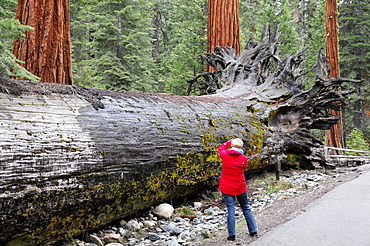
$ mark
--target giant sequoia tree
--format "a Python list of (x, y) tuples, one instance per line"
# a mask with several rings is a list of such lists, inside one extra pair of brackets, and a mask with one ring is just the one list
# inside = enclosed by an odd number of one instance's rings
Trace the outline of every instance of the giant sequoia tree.
[(216, 149), (223, 141), (237, 136), (244, 140), (247, 155), (251, 156), (248, 173), (274, 168), (277, 161), (284, 167), (312, 168), (317, 165), (329, 165), (319, 151), (321, 143), (311, 135), (310, 129), (327, 129), (336, 123), (338, 118), (327, 114), (327, 108), (338, 109), (338, 102), (343, 102), (348, 92), (336, 90), (341, 83), (348, 80), (336, 78), (327, 79), (328, 68), (324, 54), (320, 52), (316, 68), (317, 77), (312, 88), (304, 92), (298, 79), (304, 72), (301, 66), (305, 49), (287, 56), (283, 60), (279, 56), (279, 31), (265, 26), (260, 44), (251, 40), (239, 56), (231, 47), (216, 47), (215, 52), (206, 54), (207, 60), (217, 71), (204, 74), (223, 86), (214, 95), (185, 97), (171, 95), (116, 91), (107, 91), (74, 86), (0, 79), (0, 93), (1, 132), (0, 146), (2, 150), (0, 178), (0, 244), (9, 242), (27, 245), (42, 245), (58, 243), (61, 239), (95, 229), (112, 221), (132, 215), (149, 207), (174, 198), (184, 196), (217, 183), (220, 170), (220, 162)]
[[(228, 46), (232, 47), (238, 54), (240, 51), (240, 35), (239, 12), (239, 0), (231, 0), (227, 1), (219, 0), (208, 0), (208, 36), (207, 51), (208, 53), (213, 52), (214, 47), (219, 46)], [(208, 70), (214, 70), (211, 66)]]
[[(339, 78), (340, 75), (339, 70), (339, 53), (338, 30), (338, 21), (337, 0), (326, 0), (326, 16), (325, 20), (326, 28), (326, 55), (331, 69), (328, 76), (331, 78)], [(342, 127), (341, 111), (337, 110), (330, 110), (329, 113), (339, 118), (338, 123), (332, 126), (326, 133), (326, 145), (332, 147), (340, 148), (344, 148), (343, 130)]]
[(71, 49), (69, 9), (69, 0), (61, 1), (35, 0), (18, 0), (16, 18), (24, 25), (32, 26), (34, 30), (27, 32), (24, 39), (15, 41), (13, 47), (13, 52), (17, 59), (26, 62), (22, 65), (33, 74), (41, 78), (41, 82), (51, 82), (65, 84), (72, 84)]

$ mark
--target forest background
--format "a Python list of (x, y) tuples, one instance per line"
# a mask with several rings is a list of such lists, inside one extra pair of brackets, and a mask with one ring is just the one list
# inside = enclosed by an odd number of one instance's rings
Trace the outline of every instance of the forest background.
[[(129, 90), (133, 91), (170, 93), (180, 95), (201, 95), (201, 90), (188, 90), (188, 80), (204, 72), (207, 65), (201, 56), (207, 50), (207, 27), (208, 19), (207, 0), (70, 0), (70, 8), (73, 67), (73, 80), (75, 85), (111, 90)], [(369, 0), (361, 1), (340, 0), (338, 4), (339, 16), (339, 31), (340, 71), (341, 77), (365, 80), (362, 84), (353, 88), (356, 92), (348, 99), (348, 104), (343, 107), (343, 131), (347, 148), (368, 150), (370, 141), (370, 43), (368, 38), (370, 33), (370, 17)], [(241, 48), (252, 38), (259, 41), (262, 28), (265, 23), (272, 25), (280, 23), (281, 40), (280, 57), (308, 46), (306, 65), (308, 70), (314, 66), (319, 49), (325, 46), (325, 0), (320, 0), (240, 0), (240, 16)], [(22, 36), (22, 32), (30, 30), (30, 27), (20, 25), (15, 18), (17, 0), (0, 0), (0, 76), (15, 75), (36, 81), (37, 78), (14, 63), (18, 60), (12, 55), (12, 41)], [(313, 80), (314, 70), (302, 78), (302, 83), (309, 89)], [(317, 136), (323, 140), (324, 132), (317, 132)], [(354, 85), (343, 85), (349, 87)]]

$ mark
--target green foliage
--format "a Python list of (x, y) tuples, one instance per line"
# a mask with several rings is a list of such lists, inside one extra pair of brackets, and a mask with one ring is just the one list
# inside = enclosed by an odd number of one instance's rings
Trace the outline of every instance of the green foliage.
[[(367, 143), (364, 137), (364, 135), (360, 130), (356, 129), (352, 129), (350, 133), (347, 138), (346, 144), (348, 149), (353, 149), (358, 150), (369, 151), (370, 147), (369, 143)], [(360, 153), (356, 153), (355, 153), (352, 152), (347, 154), (351, 155), (363, 155)]]
[(341, 77), (351, 78), (365, 80), (362, 84), (356, 85), (354, 88), (352, 84), (345, 85), (346, 89), (355, 89), (356, 94), (352, 94), (345, 109), (344, 120), (345, 121), (344, 128), (345, 135), (348, 135), (352, 128), (356, 128), (364, 133), (364, 137), (370, 142), (370, 119), (366, 113), (366, 109), (369, 110), (370, 100), (370, 43), (368, 39), (370, 32), (370, 12), (367, 2), (343, 0), (339, 4), (338, 8), (340, 13), (339, 19), (340, 33), (340, 58)]
[(206, 50), (207, 0), (194, 0), (190, 6), (186, 0), (177, 0), (173, 1), (165, 0), (137, 1), (133, 0), (119, 1), (90, 1), (71, 0), (71, 29), (73, 49), (74, 80), (76, 84), (105, 89), (126, 90), (134, 90), (152, 92), (164, 92), (178, 94), (186, 94), (187, 80), (204, 71), (205, 65), (199, 56)]
[(15, 14), (16, 7), (17, 3), (17, 0), (3, 0), (1, 1), (0, 10), (0, 19), (10, 18), (14, 18)]
[(155, 84), (152, 71), (154, 67), (154, 62), (151, 55), (152, 43), (150, 36), (152, 31), (151, 22), (151, 14), (148, 8), (149, 6), (146, 1), (141, 1), (128, 0), (119, 2), (107, 1), (98, 1), (83, 4), (79, 1), (72, 1), (71, 9), (71, 32), (73, 48), (74, 80), (76, 84), (106, 89), (148, 91), (152, 91)]
[[(318, 53), (321, 47), (325, 46), (324, 32), (324, 9), (325, 11), (324, 1), (317, 0), (289, 1), (285, 0), (273, 1), (264, 0), (260, 1), (241, 0), (240, 16), (241, 22), (242, 43), (246, 43), (251, 38), (259, 41), (263, 25), (267, 23), (272, 26), (279, 22), (281, 35), (280, 57), (283, 58), (285, 54), (291, 54), (307, 46), (309, 47), (306, 53), (306, 61), (303, 63), (308, 71), (316, 64)], [(314, 70), (301, 77), (301, 81), (307, 89), (311, 87), (314, 80)]]
[(184, 94), (187, 86), (184, 82), (205, 71), (205, 64), (201, 59), (200, 54), (204, 53), (206, 49), (207, 31), (207, 1), (203, 0), (194, 0), (190, 6), (185, 0), (175, 1), (174, 10), (172, 16), (173, 23), (172, 24), (173, 29), (172, 33), (177, 41), (170, 43), (173, 47), (169, 57), (170, 59), (166, 61), (167, 66), (171, 66), (169, 74), (174, 82), (174, 89), (171, 93), (179, 93)]
[[(160, 22), (156, 22), (156, 28), (160, 27), (167, 32), (162, 34), (157, 41), (160, 47), (158, 49), (159, 53), (156, 61), (158, 68), (161, 72), (159, 77), (160, 81), (160, 91), (176, 94), (185, 95), (187, 89), (187, 85), (186, 81), (205, 71), (205, 64), (202, 60), (200, 55), (206, 51), (207, 29), (207, 0), (193, 0), (191, 5), (188, 0), (175, 0), (173, 1), (159, 1), (157, 4), (156, 13), (162, 17)], [(161, 13), (161, 8), (166, 9), (166, 14)]]
[[(299, 24), (301, 32), (302, 42), (303, 46), (309, 46), (309, 49), (307, 51), (307, 61), (303, 64), (305, 64), (307, 69), (311, 69), (316, 64), (319, 51), (322, 47), (325, 47), (325, 1), (319, 0), (305, 0), (300, 2), (300, 11)], [(302, 79), (304, 81), (305, 89), (309, 89), (312, 85), (315, 77), (315, 68)]]
[(182, 207), (182, 208), (177, 209), (175, 213), (175, 216), (179, 217), (184, 216), (193, 216), (195, 215), (194, 211), (186, 207)]
[(341, 75), (351, 78), (360, 78), (369, 80), (370, 74), (370, 43), (367, 38), (370, 34), (370, 12), (367, 2), (356, 2), (345, 0), (339, 4), (340, 18), (339, 17), (340, 28), (340, 38), (341, 64)]
[[(273, 27), (276, 23), (280, 23), (281, 41), (280, 52), (281, 50), (282, 55), (289, 53), (294, 53), (301, 48), (301, 42), (297, 28), (298, 19), (294, 15), (295, 5), (296, 7), (295, 1), (282, 0), (276, 1), (272, 1), (266, 0), (249, 2), (244, 0), (245, 1), (241, 1), (241, 11), (240, 18), (243, 20), (240, 22), (247, 26), (242, 26), (242, 34), (247, 33), (246, 38), (253, 37), (257, 40), (260, 39), (263, 26), (267, 23)], [(253, 21), (248, 13), (252, 13)], [(244, 40), (245, 42), (249, 40)]]
[(10, 0), (3, 0), (0, 7), (0, 33), (1, 37), (0, 40), (0, 76), (14, 76), (32, 80), (37, 81), (40, 79), (36, 76), (35, 76), (18, 64), (23, 62), (16, 59), (16, 57), (11, 53), (12, 48), (12, 44), (15, 39), (22, 38), (25, 32), (33, 29), (29, 26), (21, 25), (18, 20), (14, 19), (15, 13), (15, 8), (18, 1)]
[(267, 195), (274, 194), (272, 193), (277, 193), (281, 190), (286, 190), (294, 187), (291, 183), (287, 182), (281, 182), (276, 180), (276, 176), (266, 173), (265, 175), (258, 179), (255, 179), (253, 183), (253, 187), (256, 188), (263, 188), (265, 191)]

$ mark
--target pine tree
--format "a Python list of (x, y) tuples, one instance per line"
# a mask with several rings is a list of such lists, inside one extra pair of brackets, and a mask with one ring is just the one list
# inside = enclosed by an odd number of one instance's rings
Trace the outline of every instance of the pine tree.
[(150, 7), (147, 1), (139, 0), (141, 1), (128, 0), (126, 1), (104, 1), (81, 3), (81, 1), (72, 1), (72, 35), (75, 83), (79, 85), (85, 85), (104, 89), (127, 90), (152, 91), (155, 85), (155, 81), (153, 77), (154, 60), (152, 58), (152, 40), (150, 36), (152, 32)]
[(298, 20), (294, 13), (295, 9), (297, 5), (296, 1), (281, 0), (275, 1), (263, 0), (259, 1), (251, 0), (241, 0), (241, 11), (240, 15), (242, 26), (242, 35), (245, 39), (241, 43), (246, 43), (250, 37), (251, 37), (259, 41), (260, 37), (261, 31), (265, 23), (268, 23), (271, 27), (278, 23), (280, 24), (281, 42), (280, 50), (282, 54), (294, 53), (299, 50), (302, 46), (297, 24)]
[(171, 0), (153, 0), (152, 7), (153, 16), (152, 19), (153, 31), (151, 37), (153, 40), (152, 45), (153, 43), (152, 56), (155, 64), (155, 68), (153, 72), (155, 80), (157, 84), (157, 90), (161, 92), (165, 92), (166, 86), (168, 83), (167, 75), (168, 73), (168, 69), (166, 69), (164, 61), (168, 52), (170, 48), (170, 42), (171, 38), (170, 34), (171, 28), (170, 30), (169, 18), (173, 5)]
[[(346, 145), (348, 149), (352, 149), (359, 150), (369, 151), (370, 147), (369, 143), (366, 142), (363, 132), (356, 128), (353, 128), (348, 135)], [(350, 151), (350, 155), (361, 155), (363, 154), (358, 154), (351, 152)]]
[(340, 14), (339, 20), (340, 32), (340, 56), (341, 76), (351, 78), (365, 80), (361, 85), (356, 86), (356, 94), (352, 95), (345, 110), (345, 135), (348, 135), (352, 129), (356, 128), (362, 131), (369, 142), (370, 138), (370, 120), (366, 112), (370, 110), (370, 44), (368, 37), (370, 34), (370, 11), (368, 7), (368, 3), (363, 1), (353, 1), (343, 0), (338, 6)]
[(169, 31), (168, 34), (169, 40), (166, 51), (162, 55), (162, 66), (164, 66), (166, 72), (162, 79), (163, 91), (175, 94), (186, 95), (187, 85), (186, 81), (205, 71), (205, 64), (200, 55), (206, 52), (207, 28), (207, 0), (193, 0), (190, 5), (188, 0), (174, 0), (171, 4), (167, 22)]
[(29, 26), (21, 25), (18, 20), (14, 19), (15, 15), (15, 9), (17, 4), (17, 0), (2, 0), (0, 7), (0, 31), (1, 35), (0, 42), (0, 77), (4, 77), (15, 76), (19, 78), (23, 78), (38, 81), (39, 79), (38, 77), (29, 72), (18, 64), (23, 62), (19, 60), (12, 54), (12, 46), (13, 40), (21, 38), (24, 36), (24, 32), (31, 30), (33, 29)]
[[(301, 34), (302, 42), (302, 46), (308, 46), (306, 66), (307, 69), (311, 69), (315, 64), (317, 60), (317, 55), (320, 49), (325, 46), (325, 26), (324, 22), (325, 10), (325, 2), (321, 0), (301, 0), (299, 4), (299, 27)], [(307, 74), (303, 80), (305, 81), (305, 88), (307, 89), (311, 87), (314, 80), (315, 71), (313, 70)]]

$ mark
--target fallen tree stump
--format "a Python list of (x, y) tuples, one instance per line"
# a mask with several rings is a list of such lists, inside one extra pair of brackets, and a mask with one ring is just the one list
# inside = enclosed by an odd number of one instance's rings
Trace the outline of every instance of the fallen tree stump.
[(280, 60), (277, 56), (278, 30), (272, 31), (266, 26), (260, 45), (251, 41), (240, 56), (234, 56), (230, 47), (218, 47), (215, 53), (207, 54), (205, 58), (218, 69), (216, 81), (224, 84), (214, 95), (196, 96), (184, 96), (90, 89), (83, 87), (12, 80), (0, 78), (0, 147), (1, 151), (0, 192), (0, 243), (12, 245), (53, 245), (64, 239), (102, 226), (115, 220), (125, 218), (150, 207), (177, 197), (182, 197), (217, 184), (220, 171), (220, 160), (217, 153), (217, 146), (232, 137), (241, 137), (245, 143), (246, 154), (251, 157), (248, 172), (271, 169), (278, 160), (285, 167), (313, 168), (316, 164), (329, 165), (318, 150), (321, 143), (310, 134), (310, 129), (327, 129), (338, 120), (334, 117), (326, 114), (326, 108), (339, 108), (337, 102), (343, 102), (348, 92), (341, 92), (336, 90), (345, 79), (326, 79), (326, 62), (321, 55), (317, 66), (317, 78), (311, 90), (303, 91), (297, 80), (303, 72), (300, 66), (304, 50)]

